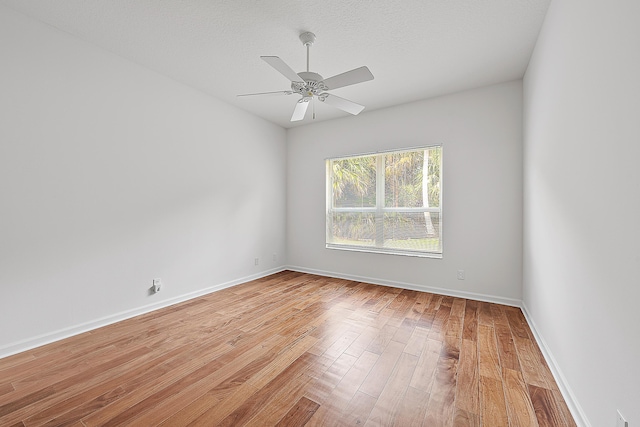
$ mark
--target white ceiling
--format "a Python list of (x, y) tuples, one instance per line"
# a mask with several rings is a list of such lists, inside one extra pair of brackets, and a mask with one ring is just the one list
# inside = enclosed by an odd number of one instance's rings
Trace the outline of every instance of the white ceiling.
[[(126, 58), (286, 128), (293, 126), (289, 120), (298, 96), (236, 97), (240, 94), (290, 89), (290, 82), (260, 59), (261, 55), (279, 56), (297, 72), (306, 69), (306, 51), (298, 37), (304, 31), (313, 31), (318, 38), (311, 48), (311, 69), (326, 78), (364, 65), (368, 66), (375, 77), (372, 81), (334, 90), (334, 94), (366, 106), (367, 111), (490, 84), (522, 78), (525, 71), (550, 0), (163, 0), (0, 0), (1, 3)], [(316, 101), (316, 121), (347, 116), (348, 114)], [(311, 113), (295, 125), (311, 123)]]

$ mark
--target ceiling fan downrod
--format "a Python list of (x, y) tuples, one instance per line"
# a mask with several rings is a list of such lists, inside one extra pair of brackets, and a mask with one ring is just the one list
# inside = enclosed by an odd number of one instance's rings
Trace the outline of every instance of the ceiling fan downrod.
[(307, 52), (307, 61), (306, 66), (307, 64), (306, 71), (308, 72), (310, 71), (309, 62), (310, 49), (311, 45), (315, 42), (316, 37), (314, 33), (310, 32), (305, 32), (299, 35), (299, 37), (301, 41), (306, 48)]

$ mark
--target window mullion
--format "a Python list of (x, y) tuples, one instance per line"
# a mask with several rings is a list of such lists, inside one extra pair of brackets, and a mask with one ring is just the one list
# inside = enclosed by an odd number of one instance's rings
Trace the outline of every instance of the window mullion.
[(375, 217), (376, 243), (377, 247), (384, 247), (384, 215), (385, 187), (384, 155), (376, 155), (376, 213)]
[(331, 161), (326, 161), (326, 192), (325, 196), (326, 198), (326, 231), (325, 229), (326, 237), (326, 242), (331, 243), (333, 242), (333, 210), (334, 206), (333, 199), (333, 180), (334, 182), (332, 163)]

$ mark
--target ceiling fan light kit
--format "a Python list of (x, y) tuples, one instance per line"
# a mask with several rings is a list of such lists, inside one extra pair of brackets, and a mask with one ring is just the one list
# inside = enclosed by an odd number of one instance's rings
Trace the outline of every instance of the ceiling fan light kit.
[(299, 121), (304, 119), (309, 103), (316, 98), (320, 101), (346, 112), (355, 115), (359, 114), (364, 108), (364, 106), (329, 93), (326, 91), (371, 80), (375, 78), (366, 66), (360, 67), (332, 77), (325, 79), (319, 74), (309, 70), (309, 51), (316, 39), (315, 33), (304, 32), (298, 36), (307, 50), (307, 70), (297, 73), (277, 56), (261, 56), (261, 58), (284, 76), (291, 81), (291, 91), (266, 92), (242, 95), (237, 96), (270, 95), (280, 94), (285, 95), (298, 94), (302, 97), (296, 104), (290, 121)]

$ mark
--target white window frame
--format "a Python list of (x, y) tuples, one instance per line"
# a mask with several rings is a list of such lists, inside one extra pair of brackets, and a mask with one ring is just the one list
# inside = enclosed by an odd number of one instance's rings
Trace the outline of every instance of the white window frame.
[[(443, 250), (442, 206), (443, 188), (443, 148), (442, 144), (374, 152), (370, 153), (329, 158), (326, 159), (326, 248), (330, 249), (388, 254), (432, 258), (442, 258)], [(440, 148), (441, 155), (440, 162), (440, 194), (438, 207), (385, 207), (385, 173), (384, 156), (389, 154), (428, 150), (435, 148)], [(333, 207), (333, 194), (331, 162), (341, 160), (369, 156), (376, 156), (376, 207)], [(440, 245), (439, 251), (434, 251), (392, 248), (384, 247), (384, 213), (426, 213), (439, 213), (440, 221), (439, 227)], [(376, 232), (375, 246), (359, 245), (351, 245), (333, 242), (332, 223), (332, 213), (342, 213), (375, 213)], [(384, 179), (377, 179), (380, 175)]]

